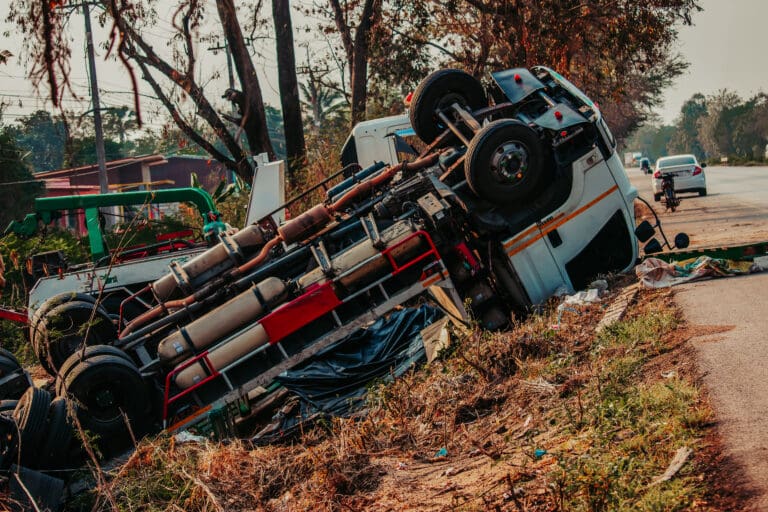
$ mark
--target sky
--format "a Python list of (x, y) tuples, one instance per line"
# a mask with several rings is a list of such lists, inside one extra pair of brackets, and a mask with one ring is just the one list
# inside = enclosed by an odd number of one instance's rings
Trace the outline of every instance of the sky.
[[(766, 37), (762, 32), (768, 24), (768, 0), (699, 0), (704, 12), (695, 14), (693, 27), (684, 26), (679, 29), (680, 37), (674, 48), (690, 63), (689, 69), (665, 92), (663, 105), (655, 111), (665, 123), (671, 124), (678, 114), (683, 103), (695, 93), (712, 94), (723, 88), (734, 90), (745, 98), (760, 91), (768, 92), (768, 67), (765, 53)], [(0, 67), (0, 100), (10, 104), (5, 109), (5, 120), (10, 121), (39, 108), (50, 108), (50, 102), (37, 97), (26, 77), (20, 38), (2, 18), (0, 22), (0, 33), (8, 31), (10, 35), (0, 34), (0, 49), (7, 49), (14, 53), (10, 63)], [(128, 78), (120, 65), (99, 59), (97, 72), (103, 103), (107, 106), (130, 105), (132, 100)], [(65, 107), (81, 111), (88, 110), (87, 76), (84, 59), (73, 59), (72, 84), (80, 99), (66, 99)], [(276, 106), (279, 102), (274, 58), (267, 54), (262, 58), (256, 59), (266, 102)], [(206, 63), (206, 70), (219, 70), (221, 77), (208, 83), (207, 88), (223, 91), (226, 87), (226, 65), (222, 51), (215, 55), (206, 49), (207, 45), (200, 45), (198, 51)], [(82, 16), (74, 16), (71, 21), (76, 35), (72, 43), (73, 55), (84, 55), (82, 35)], [(149, 126), (158, 127), (164, 114), (155, 113), (145, 101), (144, 118)], [(154, 30), (159, 42), (170, 30), (170, 23), (166, 20)], [(298, 50), (297, 60), (301, 62), (304, 58), (303, 50)], [(296, 26), (302, 26), (302, 20), (294, 20)], [(151, 94), (144, 85), (141, 92)], [(96, 50), (103, 57), (104, 50)], [(98, 29), (95, 38), (100, 39)], [(169, 6), (176, 3), (169, 0)]]
[(667, 124), (671, 124), (685, 101), (698, 91), (708, 96), (723, 88), (736, 91), (744, 98), (761, 91), (768, 92), (768, 57), (766, 53), (766, 36), (763, 32), (768, 26), (768, 0), (701, 0), (700, 4), (705, 10), (695, 15), (693, 27), (680, 27), (677, 49), (690, 64), (688, 71), (666, 92), (664, 106), (656, 111)]

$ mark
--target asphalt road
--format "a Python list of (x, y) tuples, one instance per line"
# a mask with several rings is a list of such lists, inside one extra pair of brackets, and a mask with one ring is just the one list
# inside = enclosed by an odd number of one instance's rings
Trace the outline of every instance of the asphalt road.
[[(705, 386), (710, 393), (726, 455), (743, 469), (743, 475), (734, 475), (735, 482), (744, 485), (755, 497), (749, 510), (768, 511), (768, 291), (768, 272), (744, 276), (694, 282), (675, 287), (675, 297), (689, 323), (699, 332), (715, 332), (719, 334), (703, 334), (692, 339)], [(660, 203), (653, 203), (649, 176), (632, 169), (628, 170), (632, 181), (643, 196), (661, 211), (662, 222), (668, 232), (686, 231), (691, 236), (692, 246), (706, 247), (768, 240), (768, 167), (715, 167), (706, 169), (708, 196), (684, 195), (679, 211), (665, 213)]]
[(638, 189), (640, 196), (647, 200), (659, 214), (664, 230), (670, 240), (679, 232), (686, 232), (691, 240), (691, 248), (740, 244), (768, 240), (768, 167), (713, 167), (705, 168), (708, 193), (706, 197), (700, 197), (696, 194), (681, 194), (681, 203), (676, 212), (666, 212), (662, 203), (654, 202), (651, 184), (651, 176), (643, 174), (637, 169), (627, 169), (631, 181)]

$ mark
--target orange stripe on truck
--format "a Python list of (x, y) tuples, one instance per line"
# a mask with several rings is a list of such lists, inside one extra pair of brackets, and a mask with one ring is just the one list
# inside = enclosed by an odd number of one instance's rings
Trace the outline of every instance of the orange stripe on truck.
[[(513, 256), (531, 245), (570, 220), (578, 216), (610, 195), (619, 188), (615, 185), (588, 203), (572, 213), (558, 220), (557, 218), (541, 226), (541, 233), (533, 237), (517, 247), (507, 252), (508, 257)], [(526, 231), (526, 233), (529, 231), (534, 227)], [(516, 239), (519, 239), (523, 236), (520, 236)], [(512, 243), (507, 244), (512, 246)]]

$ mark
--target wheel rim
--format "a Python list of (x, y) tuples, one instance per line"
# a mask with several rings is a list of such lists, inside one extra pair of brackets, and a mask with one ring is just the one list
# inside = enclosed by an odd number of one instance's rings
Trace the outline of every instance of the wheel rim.
[(527, 175), (529, 167), (529, 155), (527, 147), (519, 141), (508, 142), (498, 147), (492, 156), (490, 164), (491, 173), (498, 182), (516, 184), (524, 180)]

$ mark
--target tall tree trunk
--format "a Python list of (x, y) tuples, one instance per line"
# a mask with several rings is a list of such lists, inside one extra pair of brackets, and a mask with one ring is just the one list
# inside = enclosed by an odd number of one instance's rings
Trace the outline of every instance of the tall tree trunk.
[(358, 25), (352, 38), (352, 28), (348, 22), (349, 16), (346, 5), (342, 6), (339, 0), (329, 0), (330, 6), (334, 14), (334, 20), (342, 41), (350, 70), (351, 100), (351, 121), (353, 126), (358, 122), (364, 120), (366, 108), (368, 87), (368, 62), (371, 38), (371, 33), (381, 19), (381, 10), (382, 0), (365, 0)]
[(281, 99), (288, 165), (291, 172), (304, 165), (306, 152), (296, 70), (290, 6), (289, 0), (273, 0), (273, 18), (276, 34), (276, 45), (279, 87)]
[(352, 60), (351, 79), (352, 107), (351, 118), (353, 126), (357, 123), (365, 119), (368, 87), (368, 60), (370, 52), (371, 32), (380, 19), (381, 15), (381, 0), (366, 0), (354, 38), (354, 55)]
[(254, 155), (265, 151), (270, 158), (274, 158), (275, 154), (269, 137), (262, 94), (257, 75), (249, 54), (236, 13), (236, 9), (233, 0), (216, 0), (220, 20), (230, 48), (235, 66), (242, 89), (242, 96), (238, 102), (243, 116), (242, 127), (245, 133), (251, 151)]

